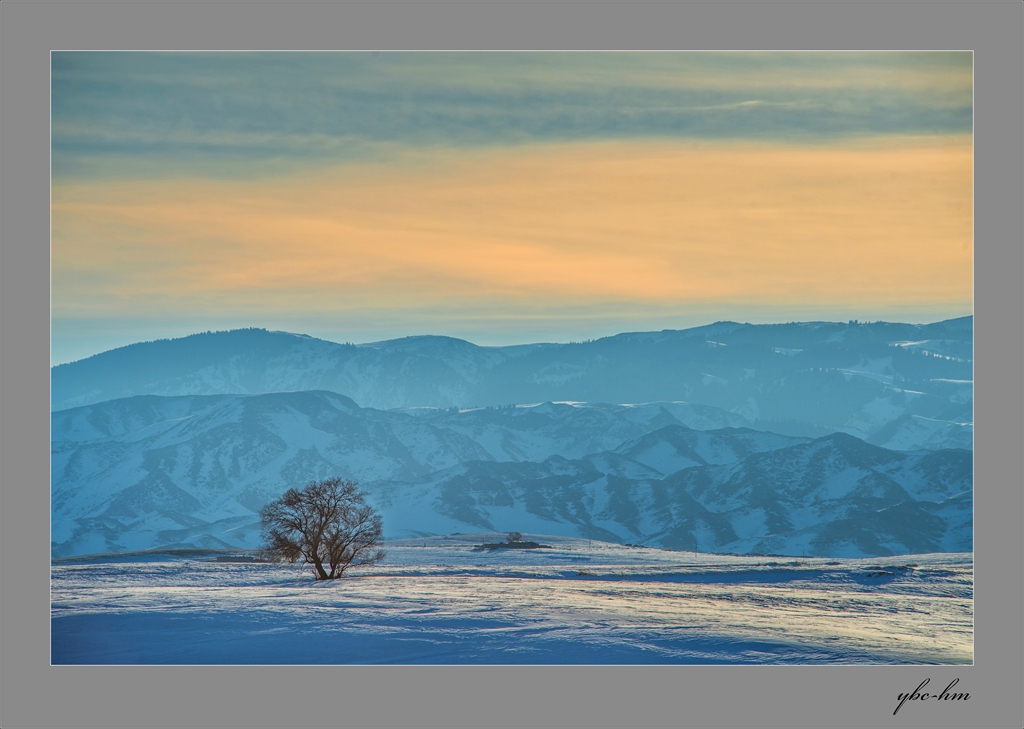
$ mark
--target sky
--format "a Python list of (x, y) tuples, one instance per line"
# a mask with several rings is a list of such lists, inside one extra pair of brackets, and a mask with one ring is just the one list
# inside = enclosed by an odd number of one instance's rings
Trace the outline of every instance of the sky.
[(51, 56), (51, 363), (59, 364), (139, 341), (252, 326), (309, 334), (335, 341), (368, 342), (423, 333), (456, 336), (483, 345), (585, 340), (626, 331), (678, 329), (719, 321), (876, 320), (930, 322), (973, 313), (973, 59), (971, 53), (432, 53), (408, 52), (254, 53), (54, 52)]

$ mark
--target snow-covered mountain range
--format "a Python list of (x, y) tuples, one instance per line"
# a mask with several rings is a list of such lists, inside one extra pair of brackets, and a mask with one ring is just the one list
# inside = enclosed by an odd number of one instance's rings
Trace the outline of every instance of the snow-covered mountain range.
[(859, 556), (926, 551), (971, 550), (972, 453), (963, 449), (905, 452), (883, 449), (842, 433), (815, 438), (751, 430), (743, 416), (714, 406), (667, 401), (636, 405), (565, 403), (462, 409), (381, 410), (361, 407), (350, 398), (326, 390), (247, 395), (135, 396), (52, 413), (52, 549), (55, 556), (176, 546), (249, 547), (258, 544), (258, 508), (287, 488), (322, 476), (341, 475), (359, 480), (383, 514), (387, 537), (491, 529), (590, 537), (708, 551)]
[(256, 394), (322, 389), (346, 395), (363, 408), (469, 408), (558, 401), (629, 403), (684, 401), (734, 413), (746, 425), (762, 430), (812, 437), (842, 431), (886, 448), (905, 450), (973, 447), (973, 316), (926, 325), (822, 322), (758, 325), (724, 322), (681, 331), (629, 333), (582, 343), (484, 347), (448, 337), (421, 336), (360, 345), (338, 344), (301, 335), (255, 329), (199, 334), (179, 339), (136, 344), (52, 368), (52, 410), (58, 410), (138, 395)]
[[(395, 528), (424, 522), (418, 515), (432, 511), (449, 518), (435, 522), (439, 531), (467, 524), (486, 530), (503, 530), (516, 523), (539, 533), (576, 534), (610, 541), (633, 542), (692, 551), (849, 557), (920, 552), (972, 550), (972, 497), (971, 452), (962, 450), (906, 453), (877, 448), (843, 433), (781, 447), (781, 441), (757, 432), (724, 430), (702, 435), (670, 426), (644, 437), (647, 465), (626, 455), (634, 450), (628, 443), (615, 450), (572, 460), (554, 456), (540, 463), (470, 462), (408, 483), (384, 484), (380, 498)], [(708, 464), (696, 453), (709, 447), (721, 462)], [(695, 464), (677, 471), (673, 470), (685, 460)], [(750, 456), (735, 457), (748, 448)]]

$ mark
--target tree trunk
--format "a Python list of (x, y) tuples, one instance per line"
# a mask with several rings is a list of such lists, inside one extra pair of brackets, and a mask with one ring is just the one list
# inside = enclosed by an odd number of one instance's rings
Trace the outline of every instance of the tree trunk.
[(314, 567), (317, 574), (316, 579), (319, 580), (324, 580), (329, 579), (329, 575), (325, 570), (322, 563), (320, 559), (314, 559)]

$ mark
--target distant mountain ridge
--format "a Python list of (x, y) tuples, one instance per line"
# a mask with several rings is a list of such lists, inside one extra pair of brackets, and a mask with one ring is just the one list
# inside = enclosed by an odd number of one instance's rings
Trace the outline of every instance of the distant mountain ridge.
[(252, 547), (258, 542), (258, 508), (290, 486), (335, 474), (358, 479), (384, 513), (386, 533), (392, 537), (489, 529), (599, 538), (702, 551), (860, 556), (927, 551), (970, 551), (973, 541), (973, 318), (926, 325), (823, 322), (757, 325), (722, 322), (688, 330), (626, 333), (583, 343), (482, 347), (450, 337), (420, 336), (360, 345), (338, 344), (300, 335), (251, 328), (133, 345), (52, 369), (51, 458), (52, 553), (57, 556), (163, 547)]
[(481, 347), (449, 337), (420, 336), (359, 345), (338, 344), (302, 335), (256, 329), (191, 335), (180, 339), (134, 344), (51, 369), (51, 406), (58, 410), (138, 395), (258, 394), (285, 391), (324, 390), (343, 394), (365, 408), (471, 407), (573, 400), (585, 402), (635, 403), (678, 400), (732, 412), (761, 429), (812, 437), (839, 430), (893, 449), (973, 447), (973, 316), (925, 325), (821, 322), (761, 325), (722, 322), (692, 329), (626, 333), (582, 343)]
[(625, 406), (545, 403), (536, 406), (406, 412), (360, 408), (351, 398), (322, 390), (253, 395), (139, 396), (54, 412), (51, 417), (52, 550), (55, 556), (164, 547), (254, 547), (258, 541), (258, 508), (288, 487), (331, 474), (357, 478), (383, 512), (389, 536), (460, 531), (473, 527), (592, 537), (708, 551), (849, 555), (970, 550), (972, 459), (969, 450), (903, 453), (882, 449), (841, 433), (815, 439), (750, 430), (739, 415), (711, 407), (675, 402)]

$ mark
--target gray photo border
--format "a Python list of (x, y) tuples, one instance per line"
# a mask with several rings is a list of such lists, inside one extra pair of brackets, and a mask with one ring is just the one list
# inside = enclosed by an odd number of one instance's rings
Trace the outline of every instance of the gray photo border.
[[(492, 2), (165, 2), (8, 0), (0, 5), (0, 97), (2, 280), (2, 444), (0, 497), (2, 673), (0, 677), (0, 724), (4, 727), (528, 727), (712, 727), (1024, 727), (1022, 659), (1022, 330), (1022, 34), (1024, 6), (1016, 0), (921, 2)], [(51, 667), (49, 652), (49, 58), (51, 49), (806, 49), (975, 50), (975, 232), (976, 396), (975, 665), (963, 667), (743, 667)], [(942, 686), (957, 678), (971, 700), (951, 704), (918, 701), (893, 717), (897, 693), (913, 690), (925, 677)]]

